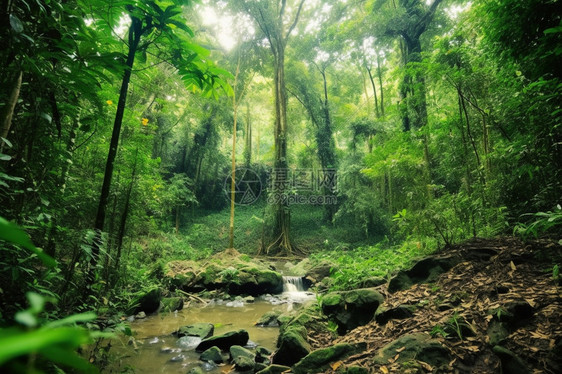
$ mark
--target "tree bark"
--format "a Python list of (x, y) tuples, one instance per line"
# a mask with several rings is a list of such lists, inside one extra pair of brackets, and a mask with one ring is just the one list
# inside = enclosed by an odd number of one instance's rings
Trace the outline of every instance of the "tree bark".
[[(21, 70), (15, 79), (11, 90), (5, 107), (1, 117), (2, 125), (0, 136), (4, 138), (7, 138), (11, 127), (13, 115), (19, 96), (21, 88), (22, 82), (22, 73)], [(0, 151), (1, 153), (4, 147), (4, 143), (2, 140), (0, 143)]]

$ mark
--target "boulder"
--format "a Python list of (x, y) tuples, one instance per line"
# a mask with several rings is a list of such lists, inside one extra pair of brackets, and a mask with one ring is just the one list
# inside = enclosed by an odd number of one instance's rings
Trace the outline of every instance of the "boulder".
[(163, 281), (172, 290), (178, 289), (185, 290), (191, 290), (193, 289), (199, 267), (194, 261), (177, 260), (169, 262), (164, 266), (163, 273)]
[(334, 264), (327, 261), (322, 261), (315, 265), (306, 272), (305, 277), (309, 280), (314, 284), (321, 282), (325, 278), (330, 276), (331, 271), (334, 267)]
[(268, 312), (263, 315), (262, 316), (255, 325), (255, 326), (262, 327), (278, 327), (279, 325), (278, 317), (281, 315), (281, 311), (280, 311), (273, 310)]
[(358, 344), (338, 344), (327, 348), (315, 350), (303, 358), (297, 363), (293, 367), (292, 369), (295, 374), (303, 374), (323, 372), (330, 368), (330, 363), (340, 360), (366, 349), (366, 343), (362, 343)]
[(177, 342), (176, 343), (181, 349), (186, 350), (192, 350), (196, 348), (201, 342), (203, 340), (199, 337), (195, 336), (184, 336), (180, 338), (179, 338)]
[(219, 364), (223, 362), (224, 361), (221, 354), (221, 350), (218, 347), (214, 346), (204, 351), (200, 356), (200, 360), (205, 361), (211, 361), (217, 364)]
[(278, 349), (273, 356), (272, 363), (291, 366), (307, 355), (311, 352), (311, 347), (307, 340), (307, 333), (305, 327), (296, 325), (294, 326), (288, 326), (280, 335), (278, 339)]
[(255, 367), (255, 361), (248, 357), (242, 356), (237, 356), (231, 361), (234, 365), (235, 370), (241, 372), (245, 372), (249, 371), (253, 372)]
[(196, 323), (194, 324), (180, 327), (174, 334), (179, 337), (190, 336), (195, 336), (200, 338), (205, 339), (212, 336), (214, 332), (214, 325), (209, 323)]
[(162, 298), (160, 311), (163, 312), (169, 312), (178, 311), (182, 309), (184, 304), (183, 298), (179, 297), (171, 297), (167, 298)]
[(366, 324), (371, 321), (378, 307), (384, 300), (383, 296), (379, 292), (372, 288), (366, 288), (347, 291), (341, 291), (329, 293), (322, 298), (322, 312), (326, 315), (338, 325), (338, 333), (341, 335), (354, 328)]
[(148, 314), (156, 312), (159, 308), (161, 299), (162, 298), (161, 291), (158, 287), (155, 287), (139, 295), (129, 304), (126, 313), (128, 315), (136, 314), (142, 311)]
[(257, 372), (256, 374), (281, 374), (291, 369), (290, 367), (282, 365), (273, 364), (262, 370)]
[(423, 333), (412, 334), (404, 335), (379, 349), (375, 355), (374, 362), (381, 365), (388, 364), (389, 360), (393, 359), (398, 355), (396, 362), (403, 363), (408, 361), (417, 360), (425, 362), (434, 367), (439, 367), (443, 365), (447, 365), (450, 361), (449, 353), (437, 340), (432, 339), (430, 335)]
[(388, 287), (388, 291), (392, 293), (401, 290), (405, 290), (409, 288), (414, 284), (432, 282), (436, 281), (439, 275), (447, 271), (460, 262), (459, 258), (451, 256), (452, 257), (428, 257), (419, 261), (409, 269), (399, 271), (390, 281)]
[(387, 283), (386, 279), (382, 277), (371, 277), (363, 279), (359, 284), (359, 288), (370, 288), (377, 287), (379, 286)]
[(256, 362), (261, 363), (270, 363), (270, 358), (273, 352), (272, 352), (268, 349), (262, 346), (258, 346), (257, 348), (256, 346)]
[(379, 307), (375, 314), (375, 319), (378, 324), (382, 325), (386, 324), (389, 320), (396, 319), (405, 319), (409, 318), (413, 316), (413, 312), (416, 308), (415, 306), (402, 305), (390, 309), (386, 309)]
[(191, 368), (187, 373), (188, 374), (205, 374), (205, 371), (200, 367), (193, 367), (195, 368)]
[(202, 352), (213, 346), (216, 346), (222, 350), (228, 350), (231, 346), (236, 345), (242, 346), (246, 345), (249, 339), (249, 333), (245, 330), (240, 330), (236, 331), (231, 331), (224, 334), (211, 337), (205, 339), (197, 346), (196, 351), (198, 352)]
[(230, 355), (230, 359), (233, 360), (237, 357), (243, 356), (249, 358), (253, 361), (255, 361), (255, 359), (256, 355), (251, 351), (241, 346), (237, 345), (234, 345), (230, 347), (229, 351)]

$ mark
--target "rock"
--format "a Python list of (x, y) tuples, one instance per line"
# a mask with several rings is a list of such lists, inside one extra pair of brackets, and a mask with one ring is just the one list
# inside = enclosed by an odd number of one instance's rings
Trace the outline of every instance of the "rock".
[(389, 320), (396, 319), (405, 319), (409, 318), (413, 316), (413, 312), (416, 308), (415, 306), (401, 305), (394, 308), (388, 309), (378, 308), (375, 314), (375, 319), (378, 324), (382, 325), (386, 324)]
[(211, 361), (206, 361), (202, 363), (200, 367), (206, 372), (212, 371), (213, 370), (217, 368), (217, 364)]
[(180, 327), (174, 334), (179, 337), (188, 336), (195, 336), (200, 338), (205, 339), (212, 336), (214, 332), (214, 325), (209, 323), (196, 323), (194, 324)]
[(169, 360), (171, 362), (180, 362), (184, 361), (186, 357), (185, 356), (184, 354), (179, 354), (179, 355), (171, 357)]
[(201, 342), (203, 340), (199, 337), (193, 336), (186, 336), (179, 338), (177, 342), (176, 343), (178, 346), (184, 350), (192, 350), (196, 348)]
[(270, 358), (273, 352), (272, 352), (268, 349), (262, 346), (258, 346), (256, 349), (256, 362), (261, 363), (268, 363), (270, 362)]
[(136, 314), (142, 311), (148, 314), (156, 312), (160, 306), (161, 296), (161, 292), (159, 288), (155, 287), (144, 293), (134, 298), (127, 308), (126, 313), (128, 315)]
[(366, 324), (371, 321), (378, 307), (384, 300), (383, 296), (379, 292), (372, 288), (366, 288), (347, 291), (332, 292), (324, 296), (322, 300), (322, 312), (338, 324), (338, 333), (341, 335), (354, 328)]
[(247, 296), (243, 298), (243, 301), (246, 303), (253, 303), (255, 302), (255, 298), (252, 296)]
[(264, 327), (278, 327), (279, 325), (278, 318), (281, 314), (281, 311), (280, 311), (273, 310), (266, 313), (261, 317), (255, 325), (255, 326)]
[(419, 261), (409, 269), (400, 271), (390, 280), (388, 287), (388, 291), (392, 293), (401, 290), (405, 290), (409, 288), (414, 284), (432, 282), (436, 281), (439, 275), (447, 271), (460, 262), (459, 258), (450, 256), (452, 257), (428, 257)]
[(302, 326), (288, 326), (278, 338), (278, 349), (275, 353), (272, 360), (272, 363), (290, 366), (296, 363), (311, 352), (311, 348), (306, 339), (307, 335), (306, 329)]
[(502, 373), (507, 374), (525, 374), (530, 372), (525, 363), (522, 359), (511, 351), (501, 346), (497, 345), (493, 347), (493, 352), (500, 358), (502, 366)]
[(297, 363), (293, 367), (292, 369), (295, 374), (303, 374), (323, 372), (330, 368), (330, 363), (343, 359), (353, 354), (357, 353), (366, 349), (366, 343), (354, 344), (356, 345), (348, 344), (338, 344), (327, 348), (315, 350), (303, 358)]
[(254, 373), (256, 373), (261, 371), (267, 368), (267, 365), (263, 363), (260, 363), (256, 362), (254, 368)]
[(162, 303), (160, 310), (162, 312), (169, 312), (178, 311), (182, 309), (184, 304), (183, 298), (179, 297), (170, 297), (168, 298), (163, 298), (161, 301), (161, 305)]
[(171, 290), (179, 289), (184, 290), (190, 290), (194, 288), (194, 284), (199, 267), (195, 262), (191, 261), (178, 260), (169, 262), (164, 266), (163, 273), (163, 282), (168, 285)]
[(143, 311), (142, 311), (138, 313), (134, 316), (135, 318), (136, 319), (145, 319), (146, 317), (146, 313)]
[(243, 330), (234, 331), (228, 332), (224, 334), (211, 337), (205, 339), (197, 346), (196, 351), (201, 352), (213, 346), (216, 346), (222, 350), (228, 350), (231, 346), (236, 345), (245, 346), (249, 339), (249, 335), (247, 331)]
[(199, 359), (203, 361), (211, 361), (218, 364), (222, 363), (224, 361), (221, 354), (221, 350), (218, 347), (214, 346), (206, 350), (201, 354)]
[(243, 356), (249, 358), (253, 361), (255, 361), (255, 354), (247, 349), (241, 346), (237, 345), (234, 345), (230, 347), (229, 351), (230, 355), (230, 359), (233, 360), (237, 357)]
[(256, 374), (281, 374), (291, 369), (290, 367), (282, 365), (273, 364), (262, 370), (257, 372)]
[(253, 373), (255, 366), (255, 362), (251, 359), (247, 357), (243, 356), (238, 356), (233, 359), (233, 361), (235, 370), (243, 372), (248, 371), (252, 371)]
[(205, 374), (205, 371), (200, 367), (193, 367), (195, 368), (191, 368), (187, 373), (188, 374)]
[(177, 353), (181, 352), (181, 349), (179, 348), (166, 347), (162, 347), (160, 350), (160, 353), (163, 353), (167, 354), (172, 353)]
[(377, 287), (379, 286), (387, 283), (386, 279), (381, 277), (370, 277), (363, 280), (359, 283), (359, 287), (362, 288), (370, 288)]
[(406, 361), (417, 360), (425, 362), (434, 367), (439, 367), (442, 365), (447, 365), (450, 361), (449, 353), (438, 341), (431, 338), (428, 334), (422, 333), (404, 335), (379, 349), (375, 355), (374, 362), (377, 364), (388, 364), (389, 360), (392, 359), (399, 353), (397, 361), (401, 363)]

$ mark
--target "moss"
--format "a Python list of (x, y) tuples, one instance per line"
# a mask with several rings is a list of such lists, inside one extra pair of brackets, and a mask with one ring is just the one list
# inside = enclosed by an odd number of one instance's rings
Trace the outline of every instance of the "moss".
[(348, 344), (338, 344), (327, 348), (315, 350), (299, 361), (293, 368), (293, 372), (296, 374), (302, 374), (322, 372), (329, 368), (330, 363), (342, 359), (365, 349), (367, 344), (361, 343), (356, 345)]
[(325, 306), (336, 306), (342, 303), (342, 295), (339, 293), (329, 293), (322, 298), (322, 305)]

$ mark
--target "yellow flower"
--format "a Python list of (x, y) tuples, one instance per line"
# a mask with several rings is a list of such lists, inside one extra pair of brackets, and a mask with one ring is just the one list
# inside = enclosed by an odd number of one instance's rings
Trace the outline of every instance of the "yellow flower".
[(143, 126), (147, 126), (147, 125), (149, 121), (150, 120), (146, 118), (142, 118), (141, 122)]
[(111, 106), (113, 104), (112, 100), (108, 100), (106, 101), (107, 105)]

